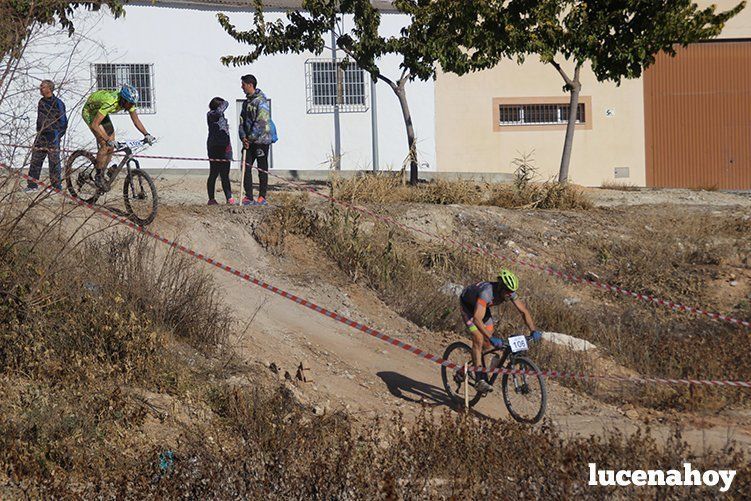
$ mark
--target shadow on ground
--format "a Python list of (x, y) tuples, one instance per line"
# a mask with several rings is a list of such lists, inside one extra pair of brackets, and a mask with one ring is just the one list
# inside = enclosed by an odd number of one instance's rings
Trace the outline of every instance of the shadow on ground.
[[(387, 386), (390, 393), (396, 397), (411, 403), (417, 403), (427, 407), (434, 407), (432, 408), (445, 407), (461, 413), (464, 409), (463, 405), (457, 404), (452, 400), (449, 397), (443, 389), (430, 384), (415, 380), (402, 374), (390, 371), (382, 371), (377, 373), (377, 376), (381, 378)], [(494, 419), (473, 409), (470, 414), (476, 417), (488, 419)]]

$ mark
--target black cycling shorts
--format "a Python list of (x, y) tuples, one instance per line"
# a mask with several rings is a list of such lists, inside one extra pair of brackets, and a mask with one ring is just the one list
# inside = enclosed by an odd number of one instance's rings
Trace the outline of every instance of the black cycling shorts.
[(102, 120), (101, 124), (105, 131), (111, 137), (114, 133), (114, 127), (109, 116), (107, 116)]

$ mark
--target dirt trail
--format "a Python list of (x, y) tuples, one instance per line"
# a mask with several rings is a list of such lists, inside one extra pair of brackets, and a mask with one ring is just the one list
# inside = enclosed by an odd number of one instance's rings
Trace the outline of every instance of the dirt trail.
[[(450, 408), (443, 389), (438, 366), (348, 327), (217, 270), (214, 274), (238, 323), (230, 341), (238, 354), (264, 371), (272, 362), (281, 369), (278, 376), (281, 381), (287, 371), (293, 378), (299, 362), (310, 368), (311, 383), (288, 383), (302, 401), (318, 412), (345, 409), (355, 416), (387, 416), (397, 410), (414, 417), (424, 407), (442, 410)], [(380, 300), (372, 290), (352, 282), (318, 249), (291, 236), (284, 258), (269, 254), (252, 238), (251, 227), (270, 208), (208, 207), (203, 205), (202, 178), (160, 184), (162, 199), (159, 216), (151, 229), (282, 288), (311, 300), (325, 307), (440, 355), (446, 345), (460, 337), (445, 338), (416, 326), (398, 315)], [(667, 414), (641, 409), (622, 409), (566, 388), (554, 380), (548, 380), (549, 402), (546, 415), (565, 436), (599, 434), (610, 429), (628, 433), (647, 420), (655, 437), (665, 438), (672, 433), (671, 424), (680, 423), (684, 428), (684, 437), (699, 453), (706, 448), (722, 448), (730, 439), (751, 452), (751, 412), (744, 410), (717, 415)], [(467, 214), (494, 208), (419, 207), (403, 212), (410, 225), (419, 224), (422, 218), (430, 231), (450, 230), (457, 209)], [(475, 407), (475, 416), (510, 420), (499, 394), (492, 394)], [(732, 203), (741, 211), (748, 211), (747, 198), (723, 194), (721, 202)], [(48, 210), (59, 211), (59, 202), (50, 200)], [(116, 197), (108, 203), (118, 206), (119, 201)], [(703, 197), (699, 203), (709, 203)]]
[[(280, 368), (279, 379), (288, 371), (292, 377), (300, 361), (309, 368), (313, 383), (294, 383), (299, 398), (318, 411), (346, 409), (355, 415), (386, 416), (396, 409), (413, 416), (424, 406), (440, 409), (449, 408), (437, 366), (259, 288), (217, 271), (215, 275), (239, 324), (232, 338), (233, 347), (246, 359), (268, 366), (272, 362)], [(173, 203), (162, 207), (154, 229), (170, 237), (179, 237), (182, 242), (206, 254), (353, 319), (383, 330), (388, 334), (440, 354), (447, 343), (460, 338), (442, 339), (396, 315), (369, 289), (353, 283), (323, 254), (293, 239), (284, 257), (274, 256), (264, 251), (251, 235), (251, 226), (267, 208), (205, 207), (167, 195), (166, 199)], [(698, 452), (707, 447), (721, 448), (732, 438), (751, 451), (751, 416), (743, 415), (707, 418), (659, 414), (653, 411), (624, 410), (570, 390), (549, 379), (548, 416), (564, 435), (588, 435), (613, 430), (629, 433), (647, 417), (655, 436), (664, 438), (671, 434), (670, 423), (680, 422), (687, 427), (684, 437)], [(509, 419), (500, 395), (494, 394), (481, 401), (475, 409), (478, 416)]]
[[(242, 357), (266, 367), (273, 361), (280, 369), (280, 380), (287, 371), (293, 376), (300, 361), (309, 369), (313, 383), (294, 383), (299, 399), (320, 411), (343, 409), (360, 416), (386, 416), (397, 410), (413, 416), (424, 407), (441, 410), (449, 408), (437, 366), (259, 288), (217, 270), (215, 276), (238, 323), (230, 341)], [(187, 178), (159, 183), (162, 200), (159, 216), (152, 229), (170, 238), (176, 238), (195, 249), (335, 311), (440, 355), (446, 345), (460, 337), (442, 338), (401, 318), (379, 299), (372, 290), (352, 282), (319, 250), (292, 237), (284, 258), (270, 255), (251, 236), (251, 226), (268, 208), (204, 207), (203, 178)], [(731, 438), (751, 451), (751, 413), (745, 410), (716, 416), (666, 414), (636, 409), (621, 409), (573, 391), (549, 379), (549, 406), (546, 414), (564, 435), (588, 435), (610, 430), (631, 431), (647, 418), (656, 436), (665, 437), (672, 432), (669, 423), (680, 423), (686, 427), (684, 438), (698, 450), (723, 447)], [(401, 215), (411, 225), (421, 225), (431, 231), (451, 231), (457, 210), (467, 215), (495, 209), (431, 206), (417, 206), (403, 211)], [(737, 195), (687, 192), (678, 194), (677, 203), (703, 205), (731, 205), (746, 213), (751, 199)], [(605, 205), (629, 201), (633, 203), (665, 203), (669, 198), (662, 192), (624, 193), (599, 190)], [(492, 394), (475, 407), (476, 415), (496, 419), (509, 419), (500, 395)], [(531, 235), (552, 231), (553, 225), (533, 226), (528, 223), (525, 227)], [(52, 198), (44, 207), (56, 213), (62, 207)], [(108, 203), (118, 207), (120, 200), (115, 195)]]

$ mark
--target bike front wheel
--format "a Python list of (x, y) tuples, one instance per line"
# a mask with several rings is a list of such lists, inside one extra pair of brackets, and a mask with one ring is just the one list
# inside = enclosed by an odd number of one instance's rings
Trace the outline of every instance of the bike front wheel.
[(87, 204), (94, 204), (100, 195), (100, 192), (95, 183), (96, 165), (96, 157), (90, 152), (83, 150), (76, 150), (68, 159), (65, 166), (65, 172), (64, 176), (69, 194)]
[(540, 421), (544, 415), (546, 408), (547, 398), (545, 380), (535, 363), (524, 357), (511, 357), (505, 368), (511, 373), (504, 373), (502, 377), (502, 390), (504, 402), (511, 416), (518, 422), (534, 424)]
[[(444, 389), (455, 404), (464, 404), (465, 400), (465, 375), (463, 369), (466, 362), (470, 367), (474, 365), (472, 361), (472, 352), (471, 347), (462, 342), (455, 342), (448, 346), (445, 351), (443, 357), (446, 360), (454, 363), (458, 367), (454, 369), (450, 369), (445, 366), (441, 366), (441, 373)], [(481, 399), (482, 395), (475, 390), (474, 386), (476, 379), (474, 372), (468, 372), (466, 377), (469, 385), (467, 389), (469, 406), (472, 407)]]
[(125, 206), (131, 220), (140, 226), (144, 226), (150, 224), (154, 219), (156, 215), (158, 206), (158, 200), (157, 191), (154, 183), (150, 176), (145, 172), (139, 169), (133, 169), (127, 174), (123, 187), (123, 193)]

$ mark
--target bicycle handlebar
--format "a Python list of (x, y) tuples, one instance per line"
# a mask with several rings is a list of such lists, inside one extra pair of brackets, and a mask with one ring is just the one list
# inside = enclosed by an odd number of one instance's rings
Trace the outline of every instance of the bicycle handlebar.
[[(524, 334), (513, 334), (505, 338), (501, 338), (503, 341), (503, 346), (495, 347), (494, 345), (494, 350), (498, 350), (505, 349), (510, 347), (509, 339), (513, 337), (521, 336)], [(525, 338), (528, 344), (538, 343), (542, 341), (542, 338), (536, 341), (533, 335), (524, 335)]]

